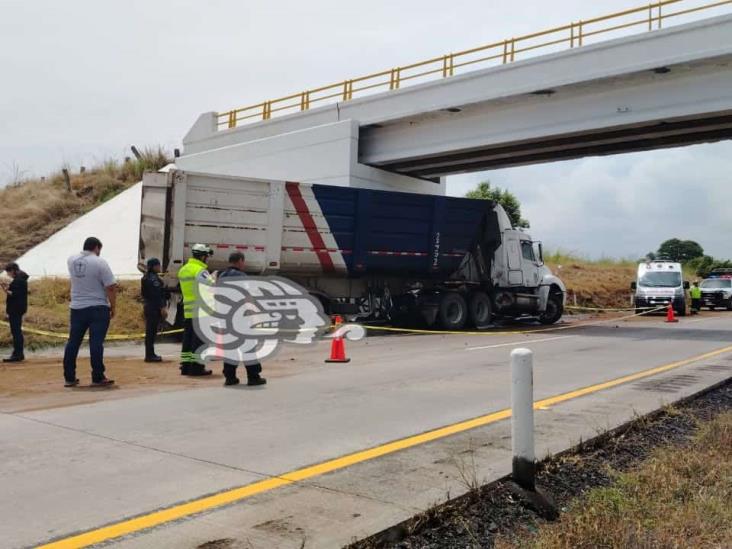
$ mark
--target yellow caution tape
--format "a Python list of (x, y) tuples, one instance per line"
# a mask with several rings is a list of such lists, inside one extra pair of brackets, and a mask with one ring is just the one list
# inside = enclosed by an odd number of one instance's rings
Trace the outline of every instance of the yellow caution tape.
[(568, 310), (579, 310), (602, 311), (620, 311), (618, 312), (635, 310), (635, 307), (617, 308), (601, 308), (582, 306), (565, 306), (564, 308)]
[[(514, 335), (557, 331), (623, 320), (667, 309), (664, 307), (659, 307), (654, 309), (620, 317), (595, 321), (590, 321), (538, 329), (522, 330), (490, 331), (457, 331), (402, 328), (383, 326), (360, 325), (365, 329), (376, 331), (386, 331), (404, 333), (438, 335), (474, 335), (483, 336), (492, 335), (496, 336), (507, 335)], [(68, 333), (55, 332), (24, 326), (22, 332), (60, 339), (68, 339)], [(106, 341), (128, 341), (141, 340), (145, 338), (145, 333), (136, 334), (107, 334)], [(182, 333), (184, 329), (175, 329), (157, 332), (158, 336)], [(9, 323), (0, 320), (0, 325), (9, 327)], [(337, 326), (332, 324), (331, 329)], [(288, 332), (296, 332), (294, 329)]]
[[(68, 333), (55, 332), (24, 326), (22, 332), (60, 339), (68, 339)], [(141, 334), (109, 334), (106, 336), (106, 340), (122, 341), (129, 340), (141, 340), (145, 338), (145, 333)], [(171, 334), (182, 333), (182, 328), (160, 332), (156, 335), (167, 335)], [(0, 325), (9, 327), (8, 323), (4, 321), (0, 321)]]
[(516, 335), (564, 330), (624, 320), (635, 317), (643, 316), (648, 314), (666, 309), (666, 307), (658, 307), (658, 308), (619, 317), (594, 321), (579, 322), (573, 324), (536, 329), (524, 330), (490, 331), (457, 331), (416, 329), (363, 325), (363, 327), (369, 330), (374, 330), (406, 333), (440, 335), (466, 335), (489, 336)]

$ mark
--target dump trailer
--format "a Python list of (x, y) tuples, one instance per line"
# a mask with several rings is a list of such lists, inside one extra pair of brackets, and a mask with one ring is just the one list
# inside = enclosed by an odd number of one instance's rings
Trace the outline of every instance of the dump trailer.
[(225, 268), (230, 252), (243, 251), (248, 273), (254, 275), (278, 275), (294, 280), (320, 299), (326, 312), (359, 318), (434, 326), (450, 330), (489, 325), (496, 318), (536, 317), (544, 324), (556, 323), (564, 311), (565, 285), (543, 264), (541, 244), (532, 240), (528, 233), (513, 228), (503, 207), (491, 201), (318, 184), (277, 181), (188, 172), (174, 169), (166, 173), (146, 173), (143, 182), (139, 253), (141, 265), (151, 256), (161, 259), (167, 286), (175, 288), (177, 271), (189, 257), (191, 245), (201, 242), (215, 249), (208, 267), (212, 270)]

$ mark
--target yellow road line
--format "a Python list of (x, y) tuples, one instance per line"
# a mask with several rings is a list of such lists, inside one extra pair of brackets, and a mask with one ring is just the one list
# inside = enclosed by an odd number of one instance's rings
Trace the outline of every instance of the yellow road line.
[[(479, 427), (488, 425), (508, 418), (512, 415), (509, 408), (492, 413), (354, 453), (250, 484), (122, 521), (42, 545), (38, 549), (76, 549), (104, 542), (229, 504), (287, 485), (339, 470), (360, 463)], [(534, 403), (534, 409), (541, 409), (667, 371), (732, 351), (732, 345), (720, 349), (583, 388), (540, 400)]]

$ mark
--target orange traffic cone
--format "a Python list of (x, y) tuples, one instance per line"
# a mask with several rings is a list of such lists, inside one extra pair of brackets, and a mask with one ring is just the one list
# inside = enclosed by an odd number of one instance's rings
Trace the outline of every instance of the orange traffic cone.
[(669, 323), (674, 323), (679, 321), (675, 317), (675, 315), (673, 307), (671, 303), (669, 303), (667, 311), (667, 315), (666, 322)]
[[(345, 344), (342, 336), (339, 335), (335, 335), (332, 340), (330, 358), (325, 360), (326, 363), (345, 363), (350, 362), (350, 358), (346, 358), (345, 351)], [(334, 322), (336, 334), (342, 322), (341, 316), (336, 315), (334, 318)]]

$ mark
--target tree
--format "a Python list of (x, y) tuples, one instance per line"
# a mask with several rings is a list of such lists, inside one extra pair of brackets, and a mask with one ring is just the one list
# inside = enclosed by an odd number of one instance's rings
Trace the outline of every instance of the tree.
[(512, 224), (516, 228), (529, 228), (529, 221), (521, 217), (521, 208), (519, 200), (510, 191), (497, 188), (491, 188), (490, 181), (483, 181), (474, 189), (465, 194), (466, 198), (491, 200), (500, 204), (506, 212)]
[(657, 255), (660, 258), (681, 262), (686, 262), (704, 255), (704, 250), (697, 242), (689, 240), (681, 240), (676, 238), (672, 238), (662, 243), (659, 247)]

